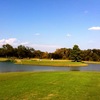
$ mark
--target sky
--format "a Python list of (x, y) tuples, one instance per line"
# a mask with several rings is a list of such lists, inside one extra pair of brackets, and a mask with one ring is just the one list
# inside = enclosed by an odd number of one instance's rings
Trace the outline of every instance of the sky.
[(43, 51), (52, 52), (59, 48), (71, 48), (76, 44), (78, 45), (80, 49), (84, 50), (85, 49), (94, 49), (92, 48), (100, 49), (100, 0), (0, 0), (0, 47), (4, 44), (9, 44), (13, 46), (24, 45), (29, 47), (33, 47), (34, 49)]

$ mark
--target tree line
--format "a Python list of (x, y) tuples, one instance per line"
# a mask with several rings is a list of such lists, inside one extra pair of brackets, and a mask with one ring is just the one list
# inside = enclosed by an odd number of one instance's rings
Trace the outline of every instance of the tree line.
[(19, 45), (19, 46), (15, 48), (9, 44), (4, 44), (0, 49), (0, 57), (4, 57), (8, 58), (11, 57), (15, 57), (20, 59), (27, 58), (32, 58), (47, 59), (66, 59), (76, 61), (100, 61), (100, 49), (94, 49), (80, 50), (79, 46), (78, 45), (74, 45), (73, 48), (62, 48), (56, 49), (56, 51), (52, 53), (45, 52), (39, 51), (41, 50), (36, 50), (33, 48), (28, 47), (23, 45)]

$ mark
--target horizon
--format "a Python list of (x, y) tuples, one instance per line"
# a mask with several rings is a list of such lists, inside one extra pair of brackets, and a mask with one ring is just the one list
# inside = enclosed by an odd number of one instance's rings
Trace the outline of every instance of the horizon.
[(13, 47), (13, 49), (18, 48), (18, 46), (24, 46), (26, 48), (34, 49), (35, 51), (39, 51), (38, 50), (42, 52), (54, 53), (55, 52), (58, 50), (63, 49), (68, 49), (66, 50), (71, 49), (72, 51), (73, 47), (76, 45), (77, 45), (79, 49), (83, 51), (88, 50), (95, 50), (93, 49), (97, 50), (100, 50), (100, 49), (96, 48), (89, 49), (91, 48), (85, 49), (80, 49), (79, 45), (76, 44), (74, 45), (73, 46), (72, 48), (65, 48), (67, 47), (60, 48), (56, 48), (55, 51), (51, 52), (47, 51), (43, 51), (39, 49), (35, 49), (35, 48), (23, 45), (19, 44), (21, 45), (13, 46), (9, 44), (3, 44), (0, 48), (0, 49), (4, 48), (3, 45), (9, 45)]
[(100, 49), (100, 44), (99, 46), (100, 40), (100, 5), (99, 7), (100, 1), (98, 0), (76, 0), (78, 1), (72, 0), (23, 0), (0, 0), (0, 46), (7, 43), (13, 46), (23, 45), (26, 46), (34, 48), (36, 50), (46, 51), (49, 52), (53, 52), (57, 49), (62, 48), (71, 48), (76, 44), (78, 45), (81, 50), (92, 49)]

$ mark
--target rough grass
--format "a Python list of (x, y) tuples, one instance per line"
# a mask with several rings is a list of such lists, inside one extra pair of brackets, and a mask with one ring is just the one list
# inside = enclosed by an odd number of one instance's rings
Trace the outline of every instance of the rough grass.
[(100, 72), (20, 72), (16, 73), (1, 73), (0, 76), (0, 100), (100, 100)]
[(80, 62), (73, 62), (69, 60), (51, 60), (41, 59), (43, 60), (35, 59), (20, 59), (22, 60), (17, 59), (16, 62), (17, 60), (16, 64), (28, 64), (42, 66), (87, 66), (87, 64)]

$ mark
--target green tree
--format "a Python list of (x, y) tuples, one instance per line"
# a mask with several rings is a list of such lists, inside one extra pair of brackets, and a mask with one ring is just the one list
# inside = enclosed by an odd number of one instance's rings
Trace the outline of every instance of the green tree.
[(79, 45), (74, 45), (74, 46), (71, 52), (70, 56), (71, 60), (75, 61), (73, 62), (77, 62), (81, 61), (81, 56), (80, 55), (81, 51), (78, 46)]
[(48, 52), (43, 52), (42, 54), (42, 58), (48, 58)]
[(93, 61), (99, 61), (99, 56), (95, 53), (93, 53), (93, 57), (92, 55)]
[(27, 57), (26, 48), (25, 46), (21, 45), (19, 45), (17, 49), (18, 58), (23, 58)]
[(13, 47), (9, 44), (5, 44), (4, 46), (3, 44), (3, 51), (6, 57), (12, 57), (13, 55), (13, 49), (14, 51)]
[(40, 58), (41, 60), (42, 56), (43, 52), (42, 52), (39, 50), (35, 50), (34, 55), (35, 53), (35, 58)]
[[(55, 49), (57, 50), (53, 53), (55, 53), (58, 58), (56, 59), (68, 59), (70, 54), (70, 49), (65, 48), (61, 48), (59, 49)], [(57, 56), (57, 55), (58, 55), (59, 56)]]

